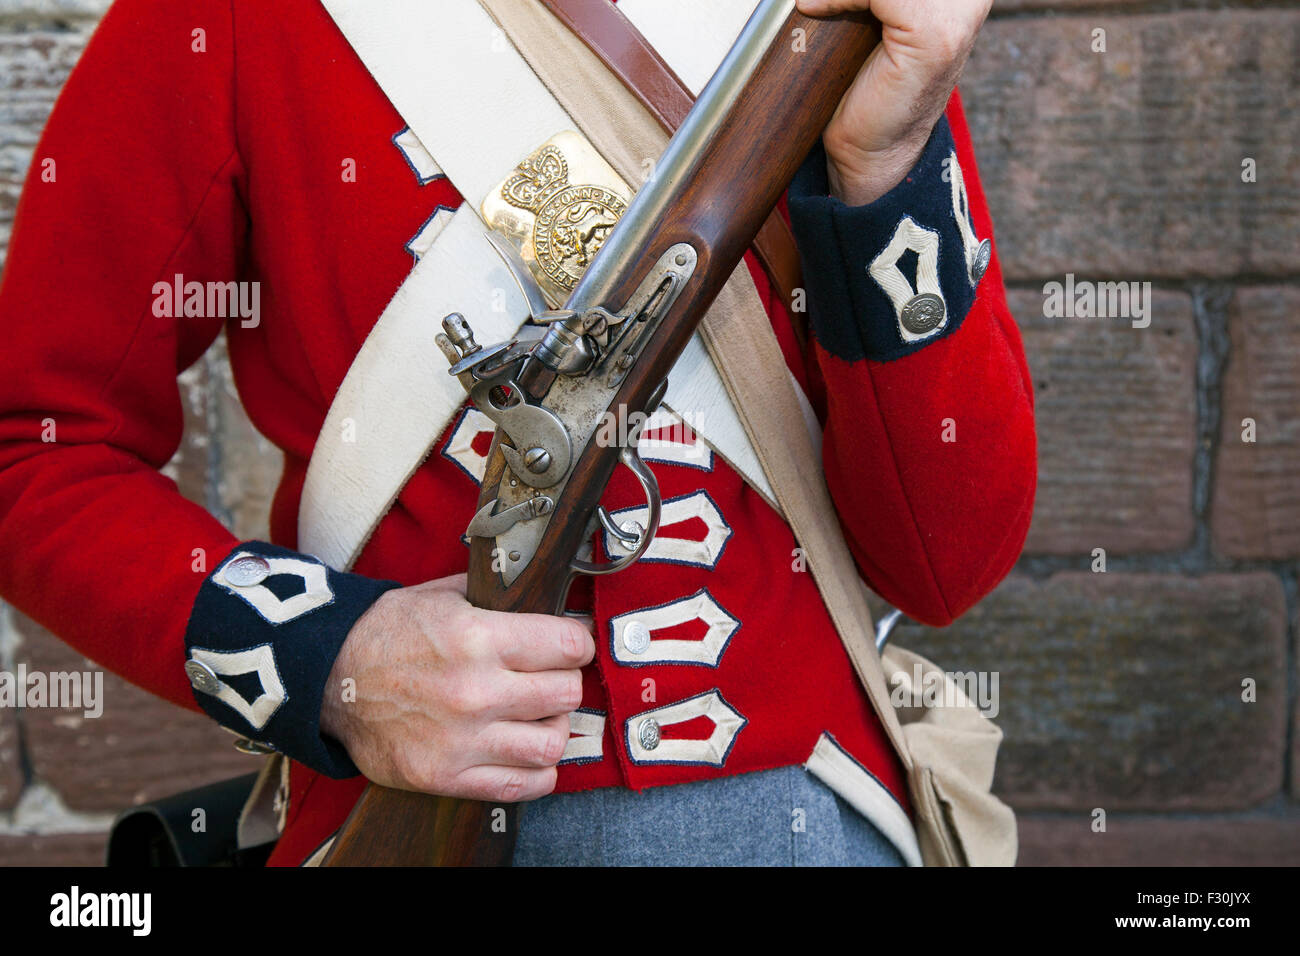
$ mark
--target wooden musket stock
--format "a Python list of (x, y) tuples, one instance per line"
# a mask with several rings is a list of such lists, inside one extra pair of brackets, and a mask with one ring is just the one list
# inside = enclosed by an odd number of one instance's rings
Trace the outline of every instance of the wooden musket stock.
[[(829, 120), (879, 36), (875, 20), (857, 14), (814, 20), (794, 11), (763, 56), (715, 136), (711, 138), (694, 175), (681, 185), (635, 261), (621, 262), (619, 282), (604, 304), (615, 310), (630, 298), (649, 265), (675, 243), (689, 242), (700, 255), (694, 275), (642, 351), (609, 407), (644, 410), (664, 379)], [(342, 828), (324, 865), (505, 865), (511, 861), (515, 833), (513, 808), (389, 789), (370, 784)], [(590, 520), (618, 460), (619, 449), (591, 441), (579, 456), (535, 557), (508, 588), (492, 567), (494, 539), (475, 536), (471, 543), (467, 597), (474, 606), (503, 611), (558, 614), (562, 609), (573, 575), (568, 566), (586, 540)], [(480, 507), (491, 502), (505, 466), (499, 429), (481, 487)]]

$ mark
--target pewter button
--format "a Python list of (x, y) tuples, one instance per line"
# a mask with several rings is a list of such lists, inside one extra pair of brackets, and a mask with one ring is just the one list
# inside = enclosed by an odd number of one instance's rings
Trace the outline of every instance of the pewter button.
[(661, 738), (660, 724), (652, 718), (647, 718), (640, 723), (638, 730), (638, 736), (641, 746), (648, 751), (656, 749), (660, 742)]
[(943, 319), (944, 306), (943, 299), (931, 292), (923, 292), (919, 295), (915, 295), (903, 308), (903, 313), (899, 317), (903, 323), (903, 328), (915, 335), (923, 335), (938, 328)]
[(198, 660), (190, 659), (184, 665), (186, 673), (194, 689), (206, 694), (215, 696), (221, 688), (221, 681), (209, 667)]
[(620, 530), (627, 534), (636, 536), (636, 540), (628, 542), (621, 539), (617, 539), (620, 546), (626, 551), (630, 553), (635, 551), (639, 547), (641, 537), (644, 533), (644, 529), (638, 522), (632, 521), (625, 521), (620, 526)]
[(991, 262), (991, 239), (985, 238), (980, 243), (977, 249), (972, 267), (972, 281), (977, 284), (982, 278)]
[(224, 572), (224, 579), (233, 586), (242, 588), (255, 586), (261, 584), (270, 574), (270, 565), (263, 557), (248, 555), (236, 559), (228, 564)]
[(643, 654), (649, 649), (651, 642), (651, 634), (646, 625), (638, 621), (633, 621), (628, 624), (623, 632), (623, 644), (628, 652), (635, 655)]

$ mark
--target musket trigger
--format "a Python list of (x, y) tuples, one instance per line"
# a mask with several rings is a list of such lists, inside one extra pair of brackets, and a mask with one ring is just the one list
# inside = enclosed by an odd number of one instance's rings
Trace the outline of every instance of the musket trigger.
[(611, 574), (625, 569), (637, 561), (646, 553), (658, 529), (662, 510), (662, 501), (658, 484), (653, 472), (636, 451), (636, 442), (631, 442), (620, 452), (620, 462), (631, 470), (641, 485), (647, 501), (647, 515), (645, 528), (638, 523), (629, 523), (621, 527), (617, 526), (603, 507), (598, 507), (596, 514), (601, 524), (628, 554), (605, 564), (599, 564), (575, 558), (571, 562), (570, 566), (575, 572), (592, 575)]

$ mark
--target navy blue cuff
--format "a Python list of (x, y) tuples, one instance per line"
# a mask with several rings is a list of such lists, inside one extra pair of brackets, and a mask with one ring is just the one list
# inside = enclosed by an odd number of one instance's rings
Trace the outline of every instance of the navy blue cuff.
[(191, 613), (186, 633), (187, 659), (185, 668), (200, 707), (223, 726), (336, 779), (360, 773), (341, 744), (323, 734), (320, 727), (321, 706), (331, 668), (352, 626), (381, 594), (400, 585), (335, 571), (315, 558), (262, 542), (242, 543), (205, 579)]
[(811, 329), (819, 343), (830, 353), (851, 362), (865, 358), (886, 362), (909, 354), (957, 330), (974, 301), (976, 288), (988, 264), (992, 245), (975, 237), (962, 175), (948, 122), (941, 117), (914, 168), (899, 185), (870, 204), (853, 207), (830, 195), (825, 151), (819, 141), (792, 181), (788, 195), (791, 224), (801, 256)]

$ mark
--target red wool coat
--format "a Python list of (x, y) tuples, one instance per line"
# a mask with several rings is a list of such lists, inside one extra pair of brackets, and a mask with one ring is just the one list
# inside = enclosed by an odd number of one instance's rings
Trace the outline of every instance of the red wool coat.
[[(0, 292), (0, 594), (99, 663), (183, 707), (197, 708), (184, 668), (186, 625), (206, 573), (192, 570), (196, 548), (217, 562), (241, 543), (200, 505), (184, 499), (159, 471), (179, 447), (183, 419), (176, 378), (222, 331), (221, 319), (157, 317), (153, 289), (158, 280), (261, 282), (261, 321), (255, 329), (227, 323), (229, 350), (239, 395), (252, 421), (285, 454), (285, 470), (272, 507), (269, 540), (293, 549), (303, 475), (329, 404), (372, 325), (414, 264), (408, 245), (438, 208), (455, 209), (461, 198), (445, 178), (422, 183), (393, 141), (404, 123), (321, 7), (313, 2), (118, 0), (70, 79), (33, 159)], [(559, 788), (653, 786), (800, 763), (826, 732), (905, 801), (900, 767), (865, 699), (785, 523), (720, 458), (654, 465), (666, 502), (678, 499), (660, 532), (668, 556), (580, 588), (571, 603), (594, 611), (599, 659), (587, 669), (585, 710), (604, 717), (599, 758), (562, 765)], [(824, 466), (846, 535), (866, 581), (885, 599), (926, 624), (945, 625), (985, 595), (1011, 569), (1028, 529), (1034, 489), (1035, 447), (1028, 371), (994, 257), (958, 329), (890, 362), (828, 349), (821, 334), (802, 351), (761, 270), (750, 266), (790, 366), (824, 423)], [(476, 419), (454, 420), (359, 557), (357, 573), (412, 584), (464, 570), (467, 552), (460, 539), (478, 498), (472, 464), (486, 442), (464, 432)], [(641, 764), (631, 759), (625, 730), (635, 714), (716, 691), (743, 719), (721, 766)], [(298, 863), (340, 824), (365, 781), (331, 780), (295, 763), (286, 830), (275, 860)], [(678, 605), (655, 638), (699, 639), (712, 620), (729, 634), (716, 663), (627, 666), (614, 659), (612, 622)], [(978, 237), (993, 235), (960, 102), (955, 95), (946, 114)], [(611, 510), (640, 503), (633, 481), (623, 474), (606, 495)], [(712, 725), (704, 718), (665, 727), (665, 736), (708, 736)], [(55, 182), (39, 177), (45, 159), (55, 160)], [(957, 441), (944, 441), (944, 420), (954, 420)], [(355, 160), (355, 182), (340, 175), (344, 161)], [(42, 440), (52, 418), (57, 440)]]

